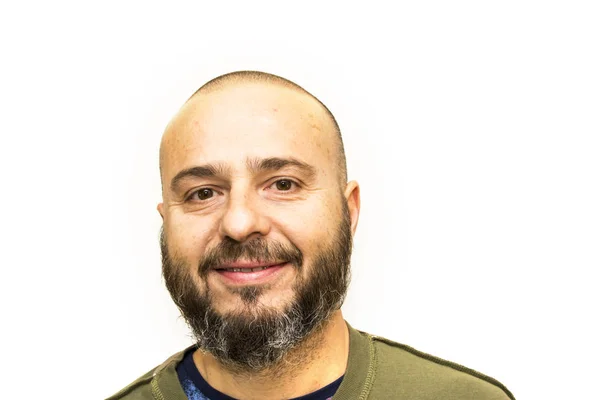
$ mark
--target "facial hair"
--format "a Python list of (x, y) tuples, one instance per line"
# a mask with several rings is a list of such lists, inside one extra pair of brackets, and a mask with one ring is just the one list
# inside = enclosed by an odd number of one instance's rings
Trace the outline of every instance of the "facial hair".
[[(349, 211), (346, 202), (342, 200), (342, 218), (336, 230), (331, 233), (331, 240), (317, 250), (310, 265), (304, 265), (303, 253), (293, 244), (287, 245), (258, 238), (241, 243), (227, 237), (217, 246), (203, 255), (196, 268), (190, 267), (182, 260), (169, 254), (168, 239), (161, 229), (162, 270), (167, 289), (190, 328), (201, 350), (211, 353), (225, 368), (240, 373), (254, 373), (270, 369), (280, 363), (286, 355), (318, 330), (343, 303), (350, 280), (350, 262), (352, 247), (352, 240)], [(250, 260), (287, 260), (296, 270), (297, 278), (294, 287), (294, 297), (284, 309), (278, 309), (259, 304), (258, 300), (263, 292), (270, 289), (269, 285), (246, 286), (241, 288), (229, 288), (239, 295), (245, 306), (239, 310), (222, 314), (215, 310), (211, 291), (206, 278), (216, 266), (239, 259)], [(198, 276), (204, 287), (204, 291), (200, 291), (196, 284)], [(307, 273), (303, 276), (304, 268)]]

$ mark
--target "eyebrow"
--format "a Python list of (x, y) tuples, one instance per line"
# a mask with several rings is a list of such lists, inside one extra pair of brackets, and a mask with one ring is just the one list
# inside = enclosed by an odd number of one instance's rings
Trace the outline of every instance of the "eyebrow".
[(288, 167), (296, 168), (300, 170), (310, 178), (314, 178), (316, 174), (316, 168), (305, 162), (299, 160), (292, 157), (288, 158), (272, 157), (261, 159), (248, 159), (246, 164), (250, 171), (255, 174), (268, 171), (276, 171)]
[(191, 178), (209, 178), (229, 176), (231, 171), (226, 167), (221, 164), (206, 164), (204, 165), (191, 167), (183, 170), (178, 173), (171, 181), (170, 187), (172, 191), (176, 191), (181, 183), (185, 180)]
[[(291, 167), (296, 168), (303, 172), (310, 179), (315, 177), (316, 173), (316, 168), (307, 163), (294, 158), (269, 157), (261, 159), (257, 158), (247, 159), (246, 164), (247, 168), (254, 174), (271, 171), (277, 171), (287, 167)], [(206, 164), (185, 169), (179, 172), (171, 181), (170, 187), (172, 191), (176, 192), (183, 181), (190, 178), (204, 178), (227, 177), (231, 175), (231, 169), (219, 163), (213, 164)]]

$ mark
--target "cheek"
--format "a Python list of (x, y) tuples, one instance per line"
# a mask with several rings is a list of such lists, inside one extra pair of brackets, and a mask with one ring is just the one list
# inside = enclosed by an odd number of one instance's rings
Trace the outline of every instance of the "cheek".
[(189, 214), (176, 216), (165, 221), (164, 227), (169, 239), (169, 250), (187, 260), (191, 260), (196, 261), (204, 251), (212, 234), (214, 223), (207, 218), (190, 215)]
[(322, 201), (315, 201), (300, 207), (291, 208), (288, 213), (282, 213), (274, 220), (279, 221), (280, 227), (279, 227), (286, 237), (302, 252), (304, 257), (308, 262), (312, 262), (315, 253), (326, 246), (330, 242), (333, 235), (335, 235), (335, 229), (339, 222), (339, 218), (340, 210), (336, 207)]

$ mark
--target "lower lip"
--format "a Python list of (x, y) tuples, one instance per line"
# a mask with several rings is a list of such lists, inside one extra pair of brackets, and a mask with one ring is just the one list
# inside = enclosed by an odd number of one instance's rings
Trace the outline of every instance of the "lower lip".
[(266, 269), (254, 272), (237, 272), (221, 270), (215, 271), (229, 283), (238, 284), (258, 284), (266, 282), (276, 277), (285, 267), (289, 265), (288, 263), (283, 263), (266, 268)]

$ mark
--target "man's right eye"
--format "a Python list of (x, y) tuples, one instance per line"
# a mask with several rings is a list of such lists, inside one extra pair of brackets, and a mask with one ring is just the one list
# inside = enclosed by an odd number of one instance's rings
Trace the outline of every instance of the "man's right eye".
[(214, 192), (212, 189), (208, 188), (203, 188), (194, 192), (189, 196), (189, 200), (197, 200), (201, 201), (206, 200), (214, 196)]

